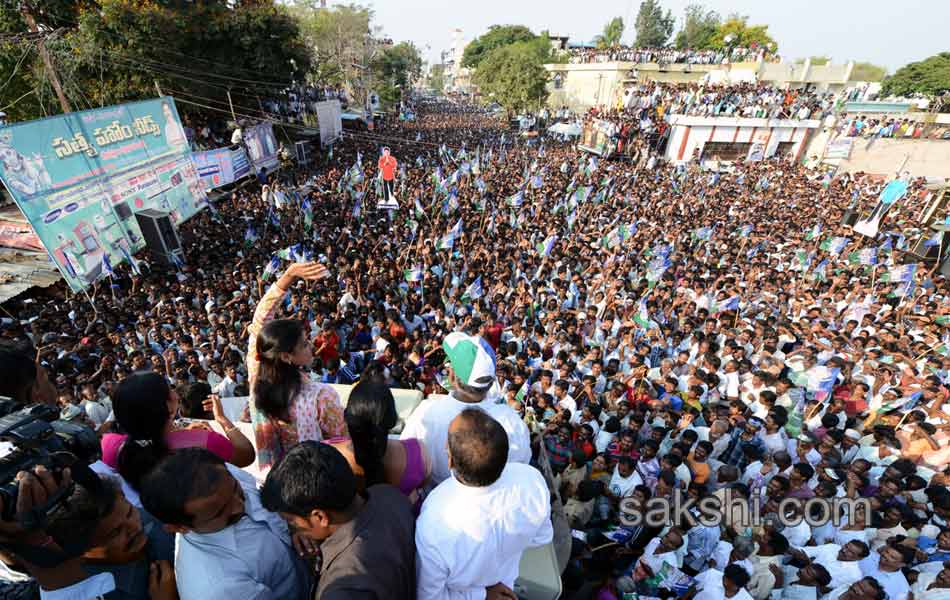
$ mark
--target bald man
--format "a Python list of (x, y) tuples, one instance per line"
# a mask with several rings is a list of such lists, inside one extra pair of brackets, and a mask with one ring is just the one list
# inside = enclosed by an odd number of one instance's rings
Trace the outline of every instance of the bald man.
[(508, 436), (503, 427), (481, 408), (464, 409), (450, 424), (448, 436), (449, 465), (454, 475), (435, 488), (425, 501), (417, 524), (416, 541), (419, 568), (418, 585), (418, 600), (458, 598), (484, 598), (486, 588), (499, 584), (512, 588), (517, 577), (520, 560), (525, 549), (550, 543), (553, 536), (548, 488), (541, 473), (529, 465), (508, 462)]

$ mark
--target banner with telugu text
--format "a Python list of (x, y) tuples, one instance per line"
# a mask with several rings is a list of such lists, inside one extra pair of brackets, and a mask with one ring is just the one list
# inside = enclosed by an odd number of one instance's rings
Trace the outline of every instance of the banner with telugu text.
[(134, 214), (148, 208), (168, 213), (177, 225), (191, 217), (207, 203), (203, 187), (191, 158), (191, 153), (173, 98), (162, 98), (61, 115), (0, 128), (0, 178), (73, 290), (81, 290), (106, 274), (108, 268), (146, 245)]

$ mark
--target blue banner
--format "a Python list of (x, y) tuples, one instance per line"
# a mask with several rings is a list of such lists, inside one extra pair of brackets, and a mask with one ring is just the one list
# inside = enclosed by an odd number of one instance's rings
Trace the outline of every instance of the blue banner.
[(224, 186), (242, 178), (250, 173), (250, 167), (246, 153), (243, 148), (223, 148), (191, 154), (198, 173), (206, 190)]
[(173, 99), (166, 97), (157, 99), (57, 116), (0, 128), (0, 177), (71, 287), (78, 291), (106, 274), (126, 256), (146, 246), (134, 214), (148, 208), (166, 212), (177, 225), (191, 217), (207, 203)]
[(244, 144), (247, 149), (248, 157), (256, 174), (264, 167), (269, 173), (279, 165), (277, 154), (278, 148), (273, 132), (272, 124), (266, 121), (244, 129), (243, 136)]

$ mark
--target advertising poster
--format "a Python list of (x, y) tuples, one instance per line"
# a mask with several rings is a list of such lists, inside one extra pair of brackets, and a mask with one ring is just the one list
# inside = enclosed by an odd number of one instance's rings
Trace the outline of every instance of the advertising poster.
[(766, 145), (769, 141), (770, 137), (770, 130), (764, 130), (762, 131), (756, 131), (752, 138), (746, 160), (749, 161), (758, 161), (763, 160), (766, 156)]
[(250, 167), (245, 150), (239, 147), (235, 149), (229, 148), (221, 148), (213, 150), (193, 153), (192, 156), (197, 172), (203, 183), (204, 189), (208, 190), (227, 185), (242, 178), (250, 173)]
[(853, 144), (853, 138), (846, 137), (842, 137), (829, 142), (826, 148), (825, 159), (849, 159)]
[(173, 99), (167, 97), (100, 109), (72, 113), (0, 128), (0, 178), (73, 290), (81, 290), (107, 273), (110, 268), (146, 245), (134, 214), (147, 208), (169, 213), (176, 226), (191, 217), (207, 203)]
[(279, 163), (277, 155), (278, 148), (273, 132), (272, 123), (264, 122), (245, 129), (243, 133), (248, 155), (255, 174), (263, 167), (269, 172), (277, 168)]
[(339, 100), (330, 100), (317, 103), (316, 108), (317, 118), (319, 126), (321, 144), (325, 146), (333, 142), (341, 136), (342, 132), (341, 106)]

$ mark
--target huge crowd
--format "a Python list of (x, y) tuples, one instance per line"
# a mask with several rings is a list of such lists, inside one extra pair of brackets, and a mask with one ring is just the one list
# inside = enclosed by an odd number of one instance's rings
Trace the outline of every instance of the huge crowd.
[[(881, 182), (811, 172), (794, 163), (770, 161), (736, 164), (729, 174), (663, 164), (636, 133), (627, 141), (649, 161), (599, 161), (564, 142), (517, 138), (502, 122), (475, 108), (429, 100), (415, 105), (416, 119), (345, 137), (313, 168), (271, 174), (230, 194), (180, 228), (187, 259), (180, 270), (140, 261), (116, 267), (115, 285), (87, 298), (57, 290), (11, 301), (2, 333), (0, 393), (16, 402), (57, 404), (62, 419), (94, 427), (101, 441), (93, 476), (77, 479), (28, 532), (0, 523), (0, 568), (8, 597), (87, 598), (515, 598), (519, 559), (527, 548), (551, 544), (562, 574), (563, 597), (600, 600), (641, 597), (937, 600), (950, 592), (950, 407), (950, 286), (938, 272), (906, 252), (924, 197), (919, 180), (909, 178), (909, 193), (887, 213), (878, 238), (863, 238), (839, 223), (847, 207), (868, 213), (876, 204)], [(40, 504), (63, 484), (42, 467), (21, 475), (17, 510)], [(385, 145), (399, 161), (394, 184), (399, 210), (378, 210), (377, 158)], [(694, 507), (657, 522), (647, 509), (680, 499), (714, 504), (718, 518), (705, 522)], [(393, 389), (418, 390), (431, 397), (406, 418), (398, 416)], [(228, 415), (228, 398), (251, 396), (246, 415)], [(344, 407), (333, 384), (354, 384)], [(775, 97), (777, 106), (794, 106), (797, 98)]]
[(570, 63), (623, 62), (669, 64), (710, 64), (715, 65), (742, 62), (755, 62), (770, 58), (771, 54), (765, 47), (734, 47), (726, 49), (709, 49), (643, 48), (624, 46), (614, 46), (605, 48), (570, 48), (568, 51)]

